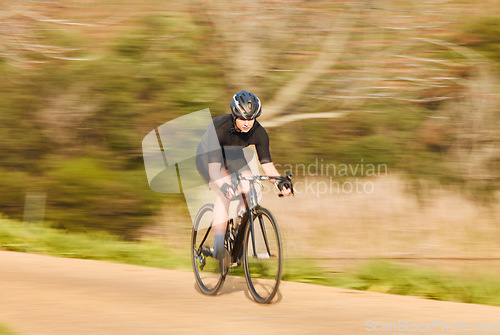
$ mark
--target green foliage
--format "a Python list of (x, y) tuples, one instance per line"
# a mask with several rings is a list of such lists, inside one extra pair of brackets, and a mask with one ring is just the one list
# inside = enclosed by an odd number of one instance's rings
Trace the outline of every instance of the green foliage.
[(30, 171), (36, 171), (36, 163), (48, 150), (46, 143), (35, 120), (35, 108), (37, 100), (32, 93), (34, 93), (32, 85), (23, 88), (17, 87), (11, 82), (7, 81), (0, 81), (0, 99), (2, 102), (0, 105), (0, 122), (1, 126), (0, 137), (0, 141), (2, 145), (0, 152), (0, 166), (12, 168), (17, 168)]
[(0, 218), (0, 250), (37, 253), (72, 258), (90, 259), (163, 268), (189, 268), (190, 264), (188, 255), (180, 251), (171, 250), (162, 243), (158, 241), (127, 242), (113, 235), (103, 232), (81, 233), (72, 233), (59, 229), (50, 228), (35, 224), (24, 224), (10, 220)]
[[(15, 81), (7, 80), (0, 81), (0, 121), (2, 125), (0, 159), (0, 185), (5, 190), (0, 197), (0, 211), (16, 218), (22, 218), (26, 193), (33, 188), (42, 189), (47, 193), (46, 219), (57, 227), (80, 231), (104, 230), (132, 238), (136, 230), (148, 224), (164, 199), (173, 207), (182, 207), (180, 198), (156, 194), (149, 189), (142, 160), (142, 139), (152, 129), (174, 118), (203, 108), (220, 106), (220, 102), (215, 100), (221, 92), (219, 69), (209, 63), (199, 64), (200, 54), (205, 48), (206, 40), (200, 37), (207, 28), (197, 26), (188, 16), (160, 14), (131, 21), (134, 28), (120, 34), (108, 50), (101, 50), (94, 61), (71, 62), (44, 57), (44, 63), (28, 72), (13, 72)], [(48, 43), (64, 47), (81, 46), (83, 37), (60, 31), (47, 31), (42, 37)]]
[(0, 335), (15, 335), (16, 333), (12, 330), (6, 326), (2, 325), (0, 325)]
[[(391, 167), (396, 167), (401, 163), (402, 153), (406, 150), (405, 146), (415, 140), (413, 133), (421, 121), (417, 115), (396, 110), (389, 111), (350, 113), (341, 118), (328, 120), (317, 119), (303, 121), (284, 128), (270, 130), (271, 137), (276, 139), (272, 144), (273, 154), (277, 161), (283, 161), (289, 163), (308, 163), (321, 158), (332, 163), (345, 164), (357, 164), (361, 162), (368, 164), (385, 164)], [(290, 156), (286, 154), (289, 147), (298, 147), (298, 155)]]
[(500, 16), (490, 16), (486, 17), (483, 17), (472, 22), (465, 26), (465, 44), (481, 52), (489, 58), (497, 62), (500, 62)]
[(0, 211), (13, 218), (22, 219), (24, 208), (26, 192), (32, 188), (35, 180), (28, 173), (20, 171), (11, 171), (0, 167), (0, 189), (9, 191), (0, 192)]
[(354, 274), (341, 285), (344, 287), (372, 291), (404, 295), (418, 296), (431, 299), (483, 304), (500, 306), (500, 282), (492, 277), (467, 278), (463, 275), (459, 276), (427, 269), (421, 269), (398, 265), (385, 261), (374, 261), (363, 266)]
[(381, 135), (373, 135), (371, 136), (367, 136), (354, 140), (345, 142), (339, 147), (335, 153), (338, 160), (342, 162), (351, 163), (357, 163), (361, 162), (375, 164), (385, 164), (389, 166), (394, 166), (396, 162), (395, 154), (399, 151), (396, 144), (386, 137)]
[(336, 272), (329, 272), (318, 267), (309, 260), (293, 260), (286, 264), (283, 279), (286, 280), (340, 287), (351, 289), (403, 295), (417, 296), (430, 299), (500, 306), (500, 283), (495, 276), (484, 275), (468, 276), (463, 274), (457, 275), (429, 269), (399, 265), (388, 261), (380, 260), (375, 260), (362, 265), (355, 269), (344, 273)]
[(337, 284), (332, 280), (332, 276), (330, 275), (324, 270), (318, 267), (317, 264), (309, 259), (304, 259), (294, 258), (292, 259), (285, 259), (284, 266), (284, 270), (282, 279), (286, 281), (300, 282), (304, 283), (317, 284), (329, 286)]
[[(0, 143), (0, 185), (4, 191), (0, 196), (0, 211), (14, 218), (22, 218), (26, 192), (35, 189), (45, 189), (47, 193), (47, 218), (56, 226), (79, 230), (105, 230), (131, 237), (160, 207), (160, 200), (169, 200), (172, 208), (181, 207), (182, 198), (154, 194), (147, 186), (141, 154), (141, 140), (148, 132), (171, 119), (208, 107), (215, 116), (227, 112), (228, 91), (240, 83), (226, 83), (223, 72), (224, 52), (213, 26), (202, 11), (192, 13), (161, 12), (129, 19), (122, 25), (115, 25), (118, 36), (105, 33), (106, 43), (91, 47), (90, 37), (74, 33), (72, 29), (51, 29), (51, 23), (38, 23), (35, 35), (49, 45), (63, 48), (84, 50), (64, 53), (68, 57), (90, 55), (93, 61), (66, 61), (39, 54), (30, 58), (44, 61), (28, 70), (11, 67), (4, 58), (0, 58), (0, 69), (4, 79), (0, 81)], [(386, 164), (389, 169), (399, 169), (414, 177), (436, 178), (449, 183), (463, 181), (446, 168), (447, 140), (440, 143), (421, 136), (429, 110), (422, 106), (393, 102), (354, 104), (352, 111), (342, 118), (309, 120), (291, 123), (277, 129), (269, 129), (273, 159), (281, 164), (309, 164), (320, 158), (326, 163), (347, 164)], [(466, 26), (464, 43), (496, 61), (500, 61), (499, 20), (495, 17), (477, 20)], [(320, 45), (304, 43), (298, 50), (294, 39), (283, 38), (277, 46), (272, 38), (263, 42), (276, 49), (276, 69), (301, 69), (309, 64), (300, 51), (317, 52)], [(288, 71), (270, 71), (260, 82), (263, 101), (269, 101), (280, 86), (296, 74)], [(322, 100), (305, 102), (297, 106), (299, 112), (327, 112), (337, 108)], [(359, 70), (345, 58), (331, 70)], [(440, 51), (443, 58), (452, 59), (458, 57), (450, 51)]]
[(66, 161), (56, 166), (47, 173), (50, 183), (50, 197), (46, 213), (48, 221), (55, 222), (58, 227), (81, 231), (104, 229), (128, 237), (137, 229), (149, 222), (151, 216), (158, 207), (158, 199), (147, 187), (146, 178), (138, 171), (111, 170), (104, 167), (102, 163), (95, 159), (88, 157), (83, 157)]
[[(362, 111), (349, 113), (342, 117), (333, 119), (312, 119), (287, 124), (286, 127), (274, 128), (269, 130), (273, 160), (282, 164), (312, 164), (317, 159), (325, 164), (356, 164), (384, 166), (388, 172), (399, 171), (414, 179), (424, 178), (438, 181), (444, 184), (462, 184), (464, 180), (452, 172), (447, 164), (446, 155), (450, 139), (446, 133), (446, 129), (436, 128), (440, 142), (436, 142), (426, 128), (429, 112), (424, 108), (397, 103), (389, 104), (380, 104), (366, 106), (367, 111)], [(290, 148), (293, 148), (293, 155), (290, 154)]]

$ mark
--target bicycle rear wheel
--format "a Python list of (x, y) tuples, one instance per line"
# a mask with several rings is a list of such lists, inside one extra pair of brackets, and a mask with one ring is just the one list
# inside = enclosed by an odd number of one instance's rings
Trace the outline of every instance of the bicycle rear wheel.
[(246, 281), (249, 291), (256, 302), (261, 303), (270, 303), (278, 291), (282, 273), (282, 246), (280, 234), (276, 221), (270, 211), (264, 208), (258, 208), (254, 217), (253, 223), (246, 226), (243, 256), (243, 263)]
[(192, 246), (191, 251), (192, 257), (192, 261), (196, 282), (202, 293), (209, 295), (216, 295), (221, 288), (225, 278), (225, 274), (223, 275), (220, 270), (219, 261), (215, 258), (213, 245), (214, 239), (214, 229), (212, 229), (213, 209), (213, 204), (206, 204), (198, 211), (192, 233)]

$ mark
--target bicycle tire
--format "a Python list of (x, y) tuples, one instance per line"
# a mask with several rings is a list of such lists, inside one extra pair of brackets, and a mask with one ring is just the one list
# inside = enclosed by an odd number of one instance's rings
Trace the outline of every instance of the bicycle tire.
[(226, 274), (221, 273), (218, 260), (213, 255), (213, 244), (211, 248), (209, 243), (213, 243), (214, 237), (214, 232), (212, 228), (213, 208), (213, 204), (204, 204), (197, 213), (192, 232), (191, 247), (191, 255), (193, 268), (197, 285), (203, 294), (210, 295), (216, 295), (220, 290), (225, 280)]
[(245, 236), (243, 250), (243, 265), (247, 286), (254, 300), (259, 303), (270, 303), (278, 291), (281, 280), (283, 264), (281, 235), (276, 220), (270, 211), (264, 208), (260, 207), (254, 211), (254, 216), (253, 225), (248, 224), (245, 230)]

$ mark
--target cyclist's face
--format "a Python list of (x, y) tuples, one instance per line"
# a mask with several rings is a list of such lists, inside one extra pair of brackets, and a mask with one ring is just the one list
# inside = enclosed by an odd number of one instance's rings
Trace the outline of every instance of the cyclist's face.
[(250, 131), (254, 124), (255, 120), (255, 119), (246, 120), (241, 118), (236, 118), (235, 124), (236, 122), (236, 127), (242, 132), (246, 133), (246, 132)]

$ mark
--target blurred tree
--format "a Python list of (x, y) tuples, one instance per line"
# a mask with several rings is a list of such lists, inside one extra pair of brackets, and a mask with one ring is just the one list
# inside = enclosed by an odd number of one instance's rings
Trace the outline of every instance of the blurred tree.
[[(23, 194), (33, 187), (47, 187), (47, 216), (59, 226), (74, 229), (105, 229), (130, 236), (160, 208), (160, 197), (142, 188), (147, 186), (141, 158), (141, 139), (152, 129), (176, 117), (207, 107), (216, 115), (228, 112), (227, 103), (236, 90), (247, 89), (258, 94), (264, 102), (263, 122), (271, 134), (273, 157), (282, 163), (308, 163), (320, 157), (339, 163), (384, 163), (419, 177), (455, 175), (481, 185), (498, 185), (498, 112), (498, 60), (495, 56), (498, 40), (496, 23), (488, 19), (461, 26), (470, 16), (468, 9), (473, 8), (477, 16), (489, 6), (470, 0), (459, 6), (449, 2), (403, 2), (394, 0), (348, 1), (241, 1), (175, 0), (163, 3), (152, 1), (38, 1), (23, 0), (0, 3), (0, 70), (5, 80), (0, 81), (0, 142), (0, 183), (5, 191), (0, 200), (0, 209), (11, 216), (22, 212)], [(170, 210), (177, 210), (182, 199), (172, 198)]]

